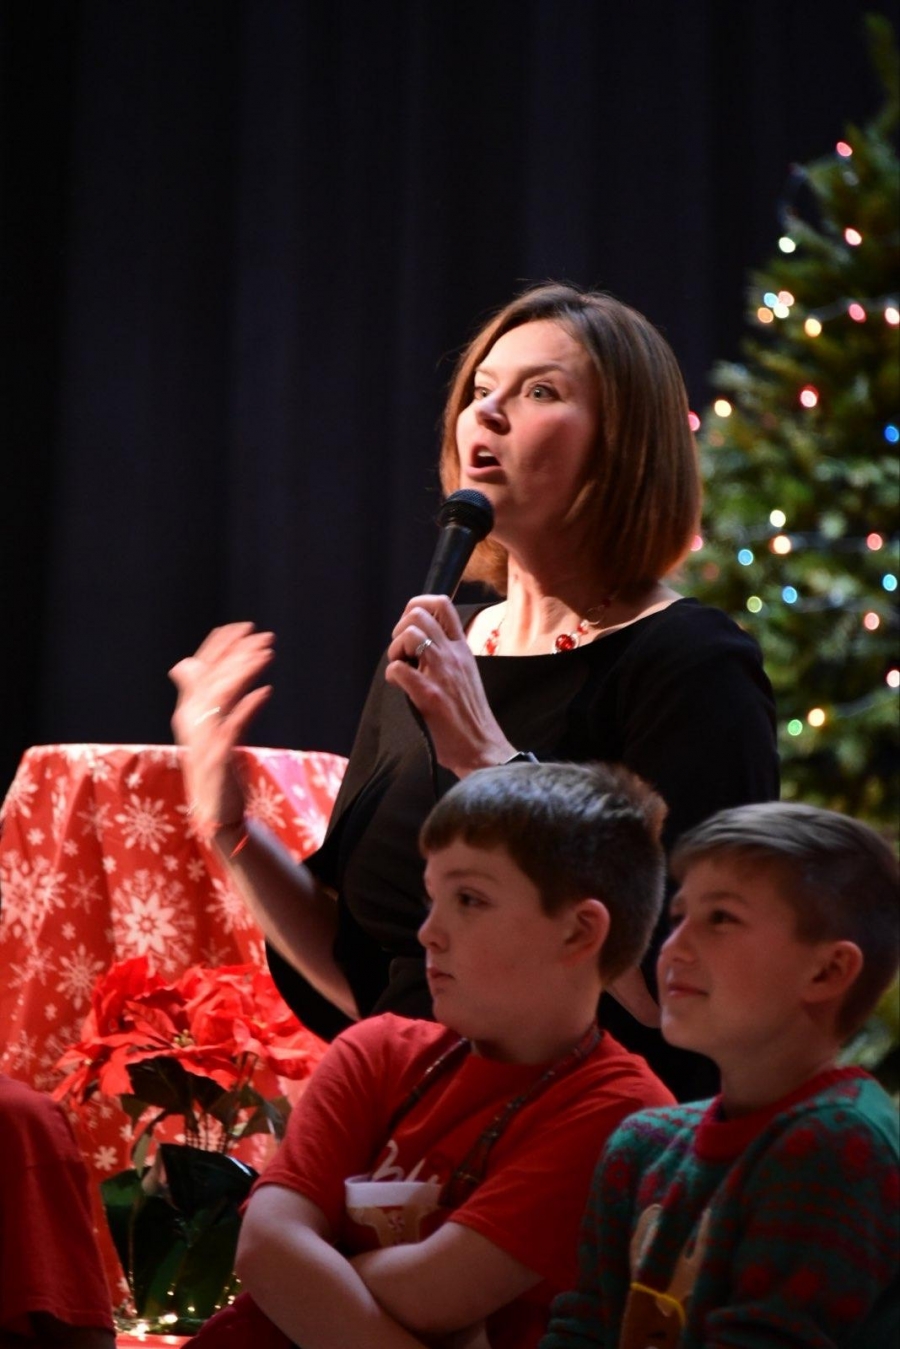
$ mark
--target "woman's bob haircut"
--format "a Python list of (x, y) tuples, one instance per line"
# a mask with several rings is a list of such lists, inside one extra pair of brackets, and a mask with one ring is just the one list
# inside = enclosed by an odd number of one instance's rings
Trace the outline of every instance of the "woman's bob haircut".
[[(461, 411), (472, 402), (474, 374), (495, 342), (506, 332), (529, 322), (546, 320), (558, 323), (588, 352), (596, 368), (601, 408), (591, 476), (570, 513), (568, 524), (577, 524), (590, 544), (585, 564), (606, 591), (627, 597), (671, 572), (688, 552), (699, 522), (701, 492), (696, 452), (688, 421), (688, 403), (682, 376), (671, 348), (646, 317), (605, 293), (580, 291), (566, 284), (548, 283), (524, 291), (481, 328), (460, 357), (445, 406), (440, 464), (441, 485), (447, 495), (459, 486), (460, 472), (455, 428)], [(506, 594), (508, 553), (490, 536), (477, 547), (465, 575)]]

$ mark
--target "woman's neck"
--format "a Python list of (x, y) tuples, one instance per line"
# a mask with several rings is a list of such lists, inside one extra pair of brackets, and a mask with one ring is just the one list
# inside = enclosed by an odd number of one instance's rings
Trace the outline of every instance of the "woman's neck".
[(568, 649), (568, 637), (573, 646), (587, 643), (611, 630), (628, 624), (679, 599), (678, 593), (661, 583), (651, 583), (641, 591), (624, 598), (605, 591), (601, 582), (586, 582), (584, 576), (556, 577), (548, 583), (511, 565), (506, 600), (479, 615), (481, 621), (473, 633), (473, 649), (491, 654), (518, 655), (546, 654), (555, 650), (558, 639), (563, 639), (563, 649)]

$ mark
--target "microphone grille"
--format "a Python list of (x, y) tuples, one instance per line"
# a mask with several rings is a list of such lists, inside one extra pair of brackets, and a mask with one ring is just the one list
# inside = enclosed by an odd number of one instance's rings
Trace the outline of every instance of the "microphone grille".
[(488, 535), (493, 526), (494, 516), (493, 508), (487, 497), (481, 492), (471, 489), (459, 489), (446, 498), (438, 511), (437, 522), (441, 528), (451, 524), (462, 525), (476, 535), (479, 541)]

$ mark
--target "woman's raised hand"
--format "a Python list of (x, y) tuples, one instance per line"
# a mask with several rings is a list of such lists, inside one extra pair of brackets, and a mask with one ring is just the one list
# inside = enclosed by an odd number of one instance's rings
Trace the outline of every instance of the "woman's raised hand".
[(517, 752), (499, 726), (489, 706), (473, 654), (470, 649), (457, 611), (447, 596), (428, 595), (411, 598), (392, 634), (385, 679), (406, 693), (429, 728), (438, 762), (460, 778), (477, 769), (501, 763)]
[(274, 633), (256, 631), (252, 622), (238, 622), (213, 629), (193, 655), (180, 661), (168, 672), (179, 693), (171, 724), (176, 742), (187, 750), (183, 766), (186, 794), (202, 828), (239, 822), (243, 813), (243, 791), (234, 763), (233, 751), (257, 711), (270, 696), (271, 686), (254, 687), (259, 677), (274, 657)]

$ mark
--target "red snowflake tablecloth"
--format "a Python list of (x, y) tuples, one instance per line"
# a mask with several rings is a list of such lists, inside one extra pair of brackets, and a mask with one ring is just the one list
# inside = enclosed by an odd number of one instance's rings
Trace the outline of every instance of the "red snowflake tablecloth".
[[(54, 1062), (78, 1034), (97, 975), (115, 961), (146, 953), (162, 975), (176, 975), (191, 964), (265, 963), (263, 939), (214, 852), (197, 837), (185, 802), (178, 747), (82, 744), (41, 746), (27, 750), (0, 813), (0, 1070), (48, 1091), (58, 1083)], [(267, 824), (299, 862), (319, 846), (345, 766), (344, 758), (326, 753), (250, 748), (239, 751), (247, 788), (247, 813)], [(129, 1166), (130, 1124), (116, 1101), (95, 1097), (79, 1126), (87, 1160), (97, 1179)], [(258, 1135), (246, 1160), (257, 1166), (264, 1161), (268, 1139)], [(119, 1271), (100, 1225), (110, 1271)]]

